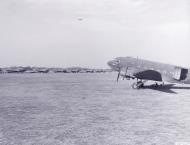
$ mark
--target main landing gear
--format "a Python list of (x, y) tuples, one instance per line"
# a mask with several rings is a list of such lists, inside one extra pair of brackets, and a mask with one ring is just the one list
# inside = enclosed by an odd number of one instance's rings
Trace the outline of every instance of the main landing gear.
[(146, 83), (142, 81), (138, 81), (132, 84), (132, 86), (133, 89), (139, 89), (144, 87), (144, 83)]
[[(148, 88), (143, 86), (145, 85), (144, 84), (146, 81), (147, 83), (147, 80), (141, 81), (143, 80), (138, 81), (138, 80), (132, 84), (132, 88), (135, 89), (139, 89), (144, 87), (145, 88)], [(162, 84), (158, 84), (158, 82), (155, 82), (155, 84), (149, 87), (157, 88), (162, 87), (165, 85), (163, 81)]]

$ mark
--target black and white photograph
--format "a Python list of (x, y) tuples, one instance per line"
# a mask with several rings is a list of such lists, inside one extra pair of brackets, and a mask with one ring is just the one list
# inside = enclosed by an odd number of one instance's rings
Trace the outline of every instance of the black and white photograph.
[(0, 0), (0, 145), (190, 145), (190, 0)]

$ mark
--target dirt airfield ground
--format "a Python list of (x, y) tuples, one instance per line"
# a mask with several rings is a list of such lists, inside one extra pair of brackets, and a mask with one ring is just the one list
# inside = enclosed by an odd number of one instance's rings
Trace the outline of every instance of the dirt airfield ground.
[(137, 90), (130, 89), (133, 81), (120, 81), (116, 83), (116, 73), (106, 73), (104, 74), (10, 74), (0, 75), (0, 145), (173, 145), (177, 142), (190, 142), (190, 86), (179, 85), (169, 89), (154, 90), (153, 88), (148, 88)]

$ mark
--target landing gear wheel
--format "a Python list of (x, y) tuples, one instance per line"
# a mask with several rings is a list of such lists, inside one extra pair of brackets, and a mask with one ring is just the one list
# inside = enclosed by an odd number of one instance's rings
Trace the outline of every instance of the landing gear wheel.
[(132, 86), (133, 89), (139, 89), (138, 85), (136, 84), (138, 83), (133, 83)]
[(136, 82), (132, 84), (132, 88), (135, 89), (139, 89), (143, 87), (144, 85), (144, 83), (140, 81), (138, 82)]

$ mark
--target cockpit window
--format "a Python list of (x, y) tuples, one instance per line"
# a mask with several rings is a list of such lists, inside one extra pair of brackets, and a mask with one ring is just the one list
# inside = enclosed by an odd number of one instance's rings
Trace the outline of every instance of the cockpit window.
[(115, 60), (114, 58), (113, 65), (118, 65), (120, 62), (120, 60), (116, 58)]
[(120, 63), (120, 60), (116, 58), (115, 57), (114, 61)]

